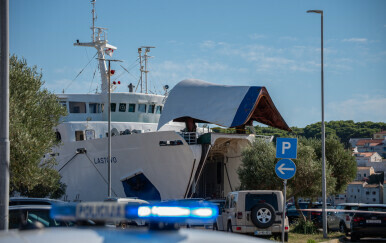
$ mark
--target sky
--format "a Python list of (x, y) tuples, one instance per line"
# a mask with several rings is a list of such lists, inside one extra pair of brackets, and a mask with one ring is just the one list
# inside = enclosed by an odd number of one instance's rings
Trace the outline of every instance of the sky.
[[(321, 18), (319, 14), (305, 12), (314, 9), (324, 10), (324, 87), (325, 121), (344, 120), (386, 122), (386, 7), (386, 1), (378, 0), (326, 0), (322, 1), (308, 0), (291, 1), (285, 0), (245, 0), (241, 1), (221, 0), (130, 0), (96, 0), (97, 26), (107, 28), (107, 38), (109, 43), (117, 47), (113, 57), (124, 62), (111, 64), (116, 71), (111, 80), (121, 81), (121, 85), (117, 85), (116, 92), (127, 92), (129, 83), (137, 85), (140, 74), (139, 69), (137, 48), (141, 46), (156, 46), (150, 51), (149, 72), (149, 87), (152, 92), (163, 94), (162, 86), (167, 84), (171, 88), (183, 79), (192, 78), (218, 84), (252, 86), (266, 86), (276, 107), (289, 126), (304, 127), (309, 124), (321, 121)], [(100, 83), (94, 48), (76, 47), (72, 44), (78, 39), (82, 42), (89, 42), (91, 38), (91, 5), (89, 0), (10, 0), (10, 53), (25, 59), (30, 66), (37, 66), (43, 75), (44, 87), (55, 93), (94, 93)], [(120, 65), (130, 72), (125, 71)]]

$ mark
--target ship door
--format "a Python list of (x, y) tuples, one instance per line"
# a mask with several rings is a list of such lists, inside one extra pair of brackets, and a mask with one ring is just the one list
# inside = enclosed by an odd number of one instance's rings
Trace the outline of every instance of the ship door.
[(223, 171), (224, 163), (224, 158), (221, 154), (220, 156), (212, 156), (208, 158), (206, 162), (203, 170), (198, 182), (198, 187), (197, 196), (201, 198), (222, 198), (224, 193), (224, 169)]

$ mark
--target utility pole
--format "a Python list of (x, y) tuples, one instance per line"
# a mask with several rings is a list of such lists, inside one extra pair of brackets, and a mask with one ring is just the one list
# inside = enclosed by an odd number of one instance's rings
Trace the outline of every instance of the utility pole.
[(0, 43), (1, 47), (0, 52), (0, 120), (0, 230), (8, 230), (8, 225), (9, 217), (8, 213), (9, 207), (9, 176), (10, 154), (9, 129), (9, 0), (0, 0), (0, 30), (1, 34), (0, 39)]

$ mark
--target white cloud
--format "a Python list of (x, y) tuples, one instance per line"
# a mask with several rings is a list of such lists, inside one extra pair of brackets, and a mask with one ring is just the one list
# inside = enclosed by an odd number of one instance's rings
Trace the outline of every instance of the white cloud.
[(355, 97), (344, 101), (338, 102), (332, 102), (326, 105), (326, 118), (329, 120), (353, 120), (357, 122), (362, 121), (368, 121), (370, 120), (375, 122), (380, 121), (386, 121), (386, 113), (382, 111), (384, 111), (384, 107), (386, 107), (386, 97), (378, 96), (358, 95)]
[(266, 36), (261, 34), (257, 34), (255, 33), (250, 35), (249, 34), (249, 38), (253, 40), (261, 39), (266, 38)]
[(360, 43), (366, 43), (368, 40), (365, 38), (352, 38), (348, 39), (343, 39), (343, 42), (347, 42)]

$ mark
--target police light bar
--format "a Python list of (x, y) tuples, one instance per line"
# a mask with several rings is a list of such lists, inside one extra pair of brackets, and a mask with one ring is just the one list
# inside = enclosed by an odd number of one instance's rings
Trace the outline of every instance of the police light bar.
[(178, 200), (145, 205), (129, 205), (125, 203), (97, 202), (89, 202), (74, 204), (70, 204), (66, 205), (60, 204), (53, 205), (51, 212), (51, 217), (55, 219), (76, 221), (89, 220), (99, 221), (122, 220), (128, 219), (126, 220), (140, 219), (152, 222), (183, 223), (192, 224), (210, 223), (214, 221), (218, 215), (218, 207), (214, 204), (209, 202), (201, 201)]

